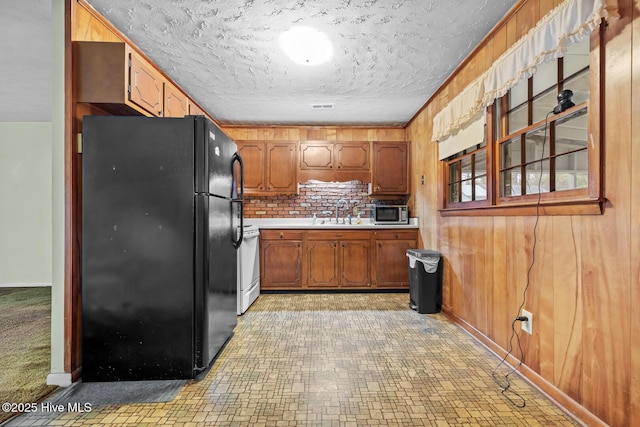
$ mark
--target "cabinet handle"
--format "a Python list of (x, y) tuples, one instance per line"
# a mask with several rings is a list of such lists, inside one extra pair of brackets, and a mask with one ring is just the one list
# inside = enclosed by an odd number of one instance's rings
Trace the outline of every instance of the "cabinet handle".
[(283, 233), (280, 233), (279, 238), (281, 239), (285, 238), (284, 237)]
[(334, 248), (338, 246), (337, 245), (335, 242), (333, 245)]
[(399, 238), (398, 234), (394, 234), (394, 238), (397, 239)]

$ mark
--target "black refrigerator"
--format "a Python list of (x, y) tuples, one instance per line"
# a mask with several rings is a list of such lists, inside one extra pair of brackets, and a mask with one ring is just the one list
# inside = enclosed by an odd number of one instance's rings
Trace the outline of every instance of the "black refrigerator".
[(83, 121), (82, 188), (82, 380), (89, 382), (196, 378), (205, 371), (231, 335), (236, 324), (237, 286), (236, 252), (242, 241), (243, 217), (243, 180), (242, 161), (236, 150), (236, 144), (212, 122), (202, 116), (188, 116), (181, 118), (86, 116)]

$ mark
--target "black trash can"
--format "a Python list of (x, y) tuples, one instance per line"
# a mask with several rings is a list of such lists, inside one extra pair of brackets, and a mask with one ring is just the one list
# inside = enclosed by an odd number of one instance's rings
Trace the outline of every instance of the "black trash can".
[(442, 301), (442, 287), (443, 259), (441, 253), (433, 250), (423, 249), (413, 249), (405, 251), (409, 261), (409, 266), (410, 308), (422, 314), (427, 314), (440, 312)]

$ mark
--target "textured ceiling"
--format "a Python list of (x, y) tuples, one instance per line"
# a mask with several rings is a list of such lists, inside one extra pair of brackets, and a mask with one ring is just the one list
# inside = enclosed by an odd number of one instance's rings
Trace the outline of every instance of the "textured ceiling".
[[(478, 43), (513, 6), (517, 0), (142, 0), (87, 0), (102, 14), (130, 39), (222, 124), (304, 124), (403, 125), (424, 105), (439, 86)], [(50, 78), (49, 27), (34, 34), (29, 30), (27, 12), (37, 18), (50, 13), (50, 0), (24, 0), (19, 2), (0, 0), (0, 52), (6, 59), (12, 48), (5, 35), (13, 42), (19, 39), (21, 67), (28, 67), (28, 72), (11, 70), (9, 75), (19, 86), (32, 72), (37, 74), (37, 95), (25, 86), (16, 91), (23, 101), (26, 94), (39, 105), (29, 111), (43, 111), (37, 115), (50, 117)], [(282, 53), (278, 45), (279, 34), (295, 25), (312, 26), (325, 33), (333, 44), (334, 57), (327, 63), (313, 67), (295, 64)], [(3, 91), (0, 106), (0, 121), (15, 120), (16, 111), (7, 109)], [(311, 104), (335, 104), (333, 111), (312, 109)], [(2, 78), (10, 67), (3, 60), (0, 69)]]

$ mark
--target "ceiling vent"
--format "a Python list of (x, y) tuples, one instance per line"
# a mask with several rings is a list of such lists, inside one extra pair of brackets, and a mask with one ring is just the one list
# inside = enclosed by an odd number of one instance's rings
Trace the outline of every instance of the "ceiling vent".
[(319, 104), (311, 104), (311, 108), (314, 110), (333, 110), (335, 107), (336, 106), (332, 103), (323, 103)]

